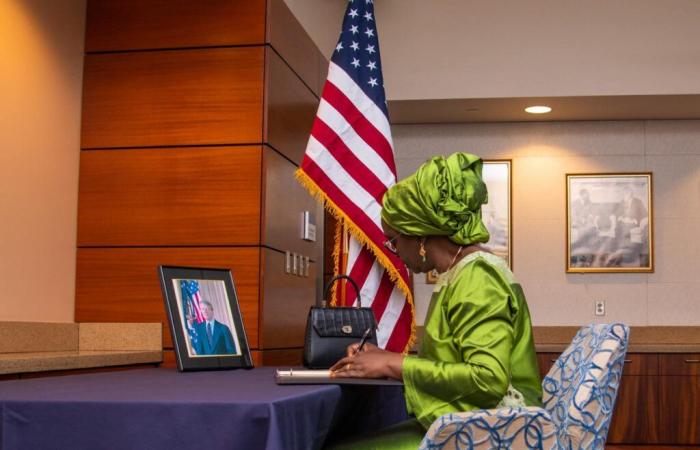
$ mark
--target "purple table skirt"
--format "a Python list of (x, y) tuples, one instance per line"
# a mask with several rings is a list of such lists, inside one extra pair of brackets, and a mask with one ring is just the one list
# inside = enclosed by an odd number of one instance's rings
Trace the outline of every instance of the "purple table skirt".
[(2, 406), (1, 449), (150, 449), (207, 449), (315, 449), (330, 441), (340, 440), (344, 437), (383, 428), (406, 419), (407, 415), (401, 386), (275, 385), (273, 368), (246, 370), (180, 373), (172, 369), (148, 369), (0, 382), (0, 402)]

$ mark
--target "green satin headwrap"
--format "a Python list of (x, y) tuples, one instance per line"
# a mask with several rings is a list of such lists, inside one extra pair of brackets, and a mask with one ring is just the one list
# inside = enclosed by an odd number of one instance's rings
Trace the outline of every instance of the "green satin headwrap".
[(488, 202), (486, 186), (482, 179), (482, 160), (477, 156), (466, 153), (455, 153), (448, 157), (436, 156), (421, 165), (415, 173), (388, 189), (383, 198), (382, 220), (399, 232), (406, 235), (421, 236), (439, 235), (446, 236), (455, 243), (462, 245), (487, 242), (490, 236), (481, 219), (481, 205)]

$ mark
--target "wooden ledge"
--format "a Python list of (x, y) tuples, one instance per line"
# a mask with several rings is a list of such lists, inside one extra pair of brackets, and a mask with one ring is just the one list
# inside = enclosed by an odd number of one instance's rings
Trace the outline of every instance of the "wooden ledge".
[(162, 362), (162, 325), (158, 323), (45, 323), (23, 322), (0, 322), (0, 375), (63, 370), (96, 368)]

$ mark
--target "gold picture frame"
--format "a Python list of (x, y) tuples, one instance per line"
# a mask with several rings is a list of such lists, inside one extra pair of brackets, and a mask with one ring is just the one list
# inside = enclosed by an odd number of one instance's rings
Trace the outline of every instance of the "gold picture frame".
[(636, 173), (594, 173), (566, 174), (566, 273), (619, 273), (654, 272), (653, 243), (653, 214), (652, 175), (649, 171)]
[[(491, 159), (484, 161), (482, 176), (488, 191), (488, 203), (482, 206), (482, 218), (491, 236), (489, 242), (483, 245), (486, 249), (503, 258), (512, 270), (513, 266), (512, 233), (512, 159)], [(437, 272), (433, 271), (426, 274), (426, 284), (435, 284), (438, 276)]]

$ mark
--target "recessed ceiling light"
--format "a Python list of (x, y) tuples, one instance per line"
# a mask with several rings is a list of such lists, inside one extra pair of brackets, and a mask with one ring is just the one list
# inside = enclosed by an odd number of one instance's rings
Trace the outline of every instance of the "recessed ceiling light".
[(542, 114), (551, 112), (552, 108), (547, 106), (532, 106), (525, 108), (525, 111), (532, 114)]

